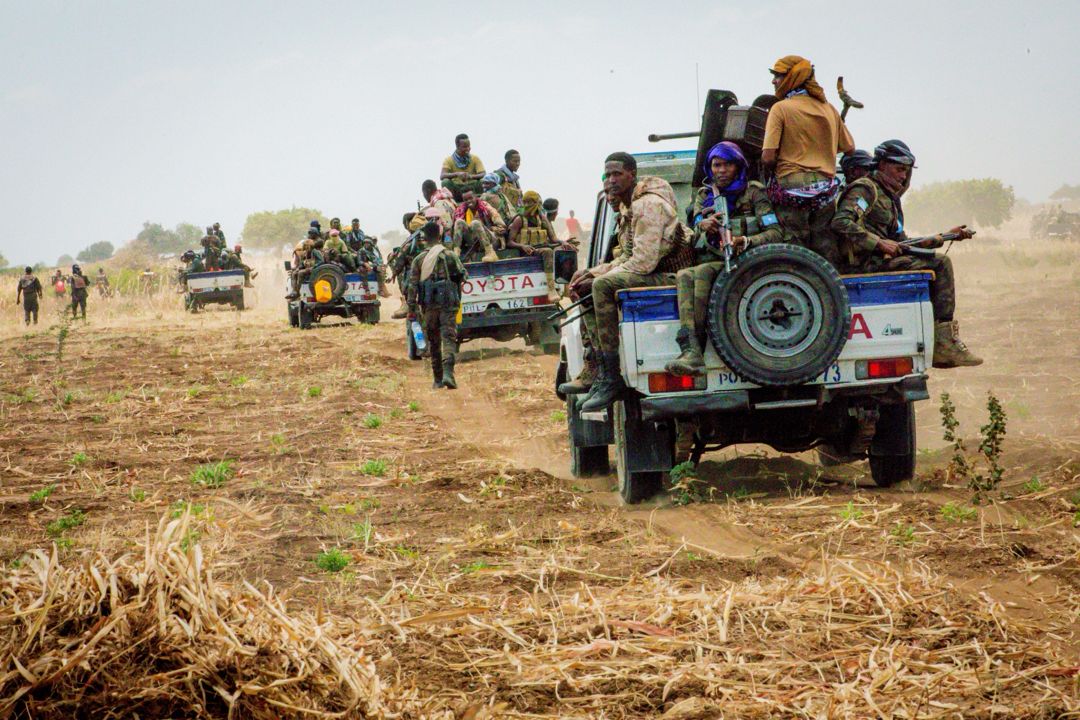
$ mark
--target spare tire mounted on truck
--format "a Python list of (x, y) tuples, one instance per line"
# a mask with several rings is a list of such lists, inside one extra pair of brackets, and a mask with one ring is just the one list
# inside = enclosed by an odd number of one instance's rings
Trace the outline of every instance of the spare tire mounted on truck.
[(789, 244), (772, 244), (755, 248), (739, 256), (731, 272), (719, 275), (712, 289), (708, 307), (708, 333), (711, 343), (728, 367), (750, 382), (773, 387), (803, 384), (821, 375), (836, 361), (846, 342), (851, 319), (847, 293), (836, 270), (822, 257), (809, 249)]

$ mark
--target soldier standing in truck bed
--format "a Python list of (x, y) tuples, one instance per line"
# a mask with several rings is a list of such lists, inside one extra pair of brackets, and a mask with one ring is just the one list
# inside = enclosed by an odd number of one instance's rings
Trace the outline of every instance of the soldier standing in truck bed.
[(456, 318), (461, 298), (461, 285), (467, 278), (467, 272), (459, 257), (441, 243), (442, 231), (436, 222), (428, 222), (422, 229), (421, 236), (424, 249), (412, 262), (409, 272), (410, 279), (407, 287), (408, 321), (415, 320), (419, 311), (422, 316), (422, 325), (429, 346), (434, 388), (457, 389), (454, 373), (458, 344)]
[(835, 238), (830, 228), (835, 199), (841, 185), (836, 177), (836, 153), (854, 151), (854, 142), (835, 107), (828, 103), (823, 90), (814, 77), (814, 70), (810, 60), (791, 54), (778, 60), (771, 69), (777, 102), (769, 110), (761, 158), (767, 175), (772, 176), (767, 190), (785, 233), (785, 241), (809, 247), (836, 265), (838, 258)]
[[(954, 320), (955, 300), (954, 272), (950, 258), (943, 255), (929, 257), (907, 254), (899, 243), (908, 239), (904, 231), (901, 197), (910, 183), (915, 157), (906, 144), (898, 140), (889, 140), (878, 146), (873, 154), (878, 168), (868, 177), (857, 180), (846, 187), (838, 202), (831, 228), (840, 236), (841, 267), (844, 272), (859, 273), (918, 270), (932, 270), (936, 274), (929, 287), (935, 322), (933, 366), (939, 368), (980, 365), (983, 361), (969, 350), (959, 336), (958, 322)], [(924, 239), (918, 246), (926, 248), (942, 247), (943, 241), (941, 234)], [(961, 239), (970, 238), (974, 234), (963, 225), (948, 231)]]

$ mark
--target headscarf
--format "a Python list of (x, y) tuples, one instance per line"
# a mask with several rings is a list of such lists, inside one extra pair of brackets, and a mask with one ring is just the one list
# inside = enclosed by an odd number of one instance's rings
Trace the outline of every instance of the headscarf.
[(463, 156), (458, 154), (456, 150), (451, 156), (456, 166), (460, 169), (464, 169), (468, 167), (471, 160), (471, 153), (467, 153)]
[(338, 229), (334, 228), (335, 229), (331, 229), (329, 233), (331, 237), (336, 237), (340, 236), (340, 232)]
[(481, 181), (481, 185), (491, 185), (493, 190), (502, 184), (499, 175), (493, 172), (486, 173)]
[(519, 175), (513, 171), (509, 169), (507, 165), (503, 164), (496, 172), (503, 176), (508, 184), (518, 187), (519, 185)]
[(809, 60), (797, 55), (789, 55), (777, 60), (772, 67), (772, 72), (785, 76), (774, 94), (780, 99), (784, 99), (801, 90), (820, 102), (827, 102), (824, 91), (814, 78), (814, 68)]
[(447, 188), (438, 188), (433, 194), (429, 202), (429, 206), (434, 206), (435, 203), (441, 200), (446, 200), (453, 201), (453, 193)]
[[(703, 207), (708, 208), (714, 205), (717, 190), (724, 196), (729, 213), (731, 212), (737, 199), (747, 186), (747, 178), (748, 162), (738, 145), (730, 141), (723, 141), (716, 144), (710, 149), (704, 164), (705, 182), (707, 193)], [(716, 188), (713, 182), (711, 163), (714, 158), (719, 158), (728, 162), (734, 163), (740, 167), (739, 173), (733, 181), (724, 188)]]
[(525, 192), (522, 199), (523, 205), (523, 211), (526, 215), (533, 216), (539, 214), (542, 201), (540, 194), (535, 191), (531, 190)]

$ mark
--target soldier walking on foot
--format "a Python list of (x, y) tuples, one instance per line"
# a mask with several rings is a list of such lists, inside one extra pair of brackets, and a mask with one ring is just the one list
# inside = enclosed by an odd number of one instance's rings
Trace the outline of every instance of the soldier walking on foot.
[(34, 324), (38, 324), (39, 302), (43, 295), (43, 288), (38, 278), (34, 276), (32, 267), (26, 266), (24, 275), (18, 281), (16, 305), (22, 300), (25, 317), (25, 322), (29, 327), (32, 318)]
[(422, 324), (430, 352), (434, 388), (457, 389), (454, 372), (458, 343), (456, 319), (461, 297), (461, 286), (467, 277), (467, 272), (458, 256), (441, 243), (442, 231), (437, 223), (429, 222), (423, 227), (421, 236), (425, 249), (413, 261), (410, 267), (407, 295), (410, 322), (416, 318), (418, 310), (422, 313)]

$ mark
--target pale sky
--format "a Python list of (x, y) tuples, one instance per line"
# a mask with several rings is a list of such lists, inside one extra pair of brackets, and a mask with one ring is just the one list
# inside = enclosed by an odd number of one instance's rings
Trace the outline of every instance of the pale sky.
[[(0, 130), (2, 157), (0, 250), (12, 264), (54, 260), (103, 239), (118, 245), (137, 234), (143, 221), (221, 223), (232, 241), (250, 212), (304, 204), (347, 219), (357, 215), (370, 233), (399, 228), (401, 214), (415, 207), (421, 181), (436, 175), (458, 132), (467, 132), (488, 169), (495, 169), (510, 146), (523, 152), (522, 183), (589, 217), (605, 156), (615, 150), (641, 151), (692, 147), (693, 140), (649, 145), (648, 133), (693, 130), (699, 125), (698, 100), (709, 87), (733, 90), (744, 103), (771, 90), (768, 68), (777, 57), (793, 53), (809, 57), (835, 105), (835, 77), (842, 74), (849, 92), (867, 105), (847, 118), (858, 146), (868, 149), (891, 136), (906, 140), (919, 158), (915, 182), (993, 176), (1015, 186), (1018, 196), (1039, 202), (1063, 182), (1080, 183), (1080, 93), (1073, 64), (1080, 3), (1070, 2), (802, 2), (477, 2), (205, 2), (0, 0)], [(695, 91), (695, 63), (699, 65), (700, 93)]]

